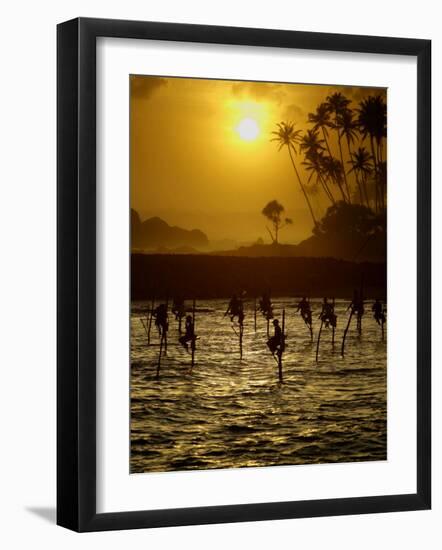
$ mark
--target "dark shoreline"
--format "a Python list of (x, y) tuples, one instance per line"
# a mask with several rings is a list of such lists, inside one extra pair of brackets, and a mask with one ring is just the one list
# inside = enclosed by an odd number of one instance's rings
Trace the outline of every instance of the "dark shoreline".
[(378, 297), (385, 300), (387, 287), (386, 270), (386, 263), (362, 262), (352, 262), (333, 258), (273, 257), (254, 257), (195, 255), (139, 254), (131, 254), (131, 300), (138, 300), (182, 296), (187, 299), (194, 298), (199, 299), (224, 298), (244, 290), (250, 296), (259, 296), (268, 289), (274, 297), (285, 296), (325, 296), (350, 299), (355, 288), (359, 289), (362, 283), (365, 298), (372, 299)]

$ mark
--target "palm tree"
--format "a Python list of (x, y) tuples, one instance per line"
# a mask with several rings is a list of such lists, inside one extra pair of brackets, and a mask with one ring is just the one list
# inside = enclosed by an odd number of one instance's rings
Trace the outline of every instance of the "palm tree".
[(332, 193), (326, 182), (323, 165), (323, 154), (320, 152), (316, 152), (313, 150), (305, 153), (305, 159), (302, 164), (307, 172), (311, 172), (308, 180), (309, 184), (314, 175), (316, 175), (316, 184), (320, 183), (327, 197), (333, 205), (336, 202)]
[(378, 166), (378, 177), (380, 189), (382, 194), (381, 199), (382, 206), (382, 210), (385, 210), (385, 201), (387, 185), (387, 164), (385, 161), (381, 161)]
[(325, 150), (324, 145), (323, 147), (324, 140), (320, 139), (318, 133), (318, 129), (307, 130), (307, 131), (302, 137), (299, 144), (300, 146), (300, 150), (306, 151), (309, 153), (317, 153)]
[(324, 172), (322, 164), (323, 152), (325, 149), (323, 145), (324, 140), (320, 139), (317, 129), (307, 130), (307, 131), (302, 138), (299, 145), (300, 150), (304, 151), (305, 159), (302, 163), (307, 172), (311, 172), (311, 173), (308, 179), (309, 184), (312, 178), (316, 173), (316, 183), (320, 183), (325, 193), (333, 205), (335, 202), (334, 198), (323, 176)]
[(301, 130), (296, 130), (293, 122), (282, 122), (277, 125), (278, 130), (271, 133), (277, 137), (271, 139), (271, 141), (276, 141), (279, 143), (278, 152), (285, 146), (287, 147), (291, 162), (301, 189), (313, 220), (314, 226), (316, 226), (317, 222), (313, 211), (312, 206), (301, 179), (294, 160), (294, 155), (297, 155), (297, 149), (296, 147), (299, 143), (301, 139)]
[(336, 92), (326, 97), (326, 104), (330, 112), (334, 114), (334, 122), (332, 126), (337, 131), (339, 149), (342, 168), (346, 191), (348, 196), (348, 200), (350, 203), (350, 193), (344, 163), (341, 139), (341, 123), (345, 115), (344, 113), (349, 110), (348, 105), (352, 102), (339, 92)]
[(363, 147), (359, 147), (355, 153), (351, 153), (351, 159), (348, 163), (352, 166), (348, 173), (354, 172), (358, 186), (362, 205), (364, 203), (363, 194), (365, 195), (366, 206), (370, 207), (366, 186), (368, 177), (373, 173), (373, 164), (369, 152)]
[(352, 146), (358, 137), (358, 126), (356, 122), (353, 117), (353, 111), (350, 109), (346, 109), (339, 115), (339, 121), (340, 133), (341, 137), (345, 137), (347, 145), (349, 157), (351, 157), (352, 151)]
[[(382, 208), (384, 207), (384, 197), (385, 191), (380, 176), (380, 165), (383, 161), (382, 154), (382, 140), (387, 136), (387, 116), (386, 105), (381, 95), (370, 96), (359, 103), (357, 124), (364, 138), (369, 137), (371, 150), (374, 164), (375, 175), (377, 183), (377, 200)], [(376, 204), (376, 209), (380, 205)]]
[(317, 108), (315, 113), (308, 113), (308, 122), (313, 124), (313, 130), (321, 129), (328, 153), (331, 158), (333, 156), (327, 139), (328, 135), (328, 128), (332, 126), (330, 119), (330, 111), (328, 105), (325, 103), (321, 103)]
[(342, 185), (343, 179), (343, 175), (344, 171), (342, 168), (341, 162), (337, 159), (329, 156), (323, 155), (322, 160), (323, 173), (329, 178), (338, 186), (342, 196), (344, 202), (349, 202)]

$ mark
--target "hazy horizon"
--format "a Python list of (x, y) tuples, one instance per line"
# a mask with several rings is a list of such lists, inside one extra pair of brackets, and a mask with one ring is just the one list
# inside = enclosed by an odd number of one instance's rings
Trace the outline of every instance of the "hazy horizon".
[[(265, 221), (261, 212), (217, 212), (205, 213), (200, 211), (158, 210), (154, 211), (147, 209), (143, 211), (137, 211), (142, 221), (157, 217), (161, 219), (171, 226), (176, 226), (188, 230), (199, 230), (205, 233), (210, 243), (219, 243), (223, 241), (232, 241), (239, 245), (256, 243), (261, 238), (265, 244), (270, 244), (271, 240), (265, 228)], [(307, 210), (299, 209), (295, 214), (298, 220), (302, 219), (304, 223), (296, 225), (293, 231), (281, 234), (280, 244), (298, 244), (310, 236), (312, 231), (311, 223)], [(238, 238), (238, 234), (243, 235), (251, 235), (251, 238)], [(195, 220), (199, 220), (199, 225), (195, 225)]]

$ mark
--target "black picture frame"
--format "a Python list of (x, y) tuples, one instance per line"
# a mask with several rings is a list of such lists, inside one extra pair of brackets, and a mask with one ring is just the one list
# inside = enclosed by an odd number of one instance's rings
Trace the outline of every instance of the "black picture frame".
[[(57, 304), (57, 524), (79, 532), (249, 521), (417, 510), (429, 509), (431, 505), (431, 384), (430, 288), (431, 202), (431, 41), (417, 39), (345, 35), (263, 29), (80, 18), (57, 25), (57, 58), (57, 139), (58, 179)], [(417, 282), (417, 453), (417, 493), (367, 497), (217, 506), (108, 513), (96, 513), (96, 256), (96, 41), (97, 37), (108, 37), (286, 48), (363, 53), (391, 54), (416, 57), (417, 61)]]

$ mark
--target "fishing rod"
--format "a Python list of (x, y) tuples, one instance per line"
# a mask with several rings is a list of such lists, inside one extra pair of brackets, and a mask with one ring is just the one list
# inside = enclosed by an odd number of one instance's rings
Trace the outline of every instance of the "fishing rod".
[(357, 329), (360, 336), (362, 332), (363, 299), (363, 293), (364, 275), (362, 272), (361, 277), (361, 281), (359, 293), (359, 297), (357, 294), (357, 291), (355, 291), (355, 296), (350, 304), (351, 310), (350, 314), (345, 331), (344, 332), (341, 348), (341, 353), (342, 357), (344, 356), (346, 336), (349, 329), (352, 318), (356, 311), (357, 314)]
[(239, 335), (234, 326), (233, 321), (231, 323), (231, 328), (236, 336), (240, 336)]
[(324, 321), (323, 322), (322, 313), (321, 316), (321, 321), (320, 328), (318, 334), (317, 344), (316, 349), (316, 362), (318, 362), (319, 347), (322, 330)]
[(257, 328), (257, 310), (256, 297), (254, 297), (254, 330), (256, 334)]
[(189, 373), (192, 374), (193, 369), (195, 361), (196, 340), (195, 327), (195, 304), (196, 302), (194, 297), (193, 301), (192, 310), (192, 319), (193, 331), (191, 343), (191, 365)]
[(352, 307), (351, 310), (350, 315), (348, 320), (347, 325), (344, 332), (341, 348), (341, 355), (344, 356), (345, 341), (346, 339), (347, 334), (351, 321), (352, 317), (354, 313), (354, 307)]
[[(147, 337), (150, 335), (148, 335), (147, 326), (145, 324), (144, 320), (141, 316), (140, 318), (140, 321), (143, 327)], [(149, 346), (149, 343), (148, 344)]]
[(167, 355), (167, 342), (168, 320), (168, 304), (169, 300), (167, 296), (166, 301), (163, 323), (161, 327), (161, 334), (160, 347), (157, 365), (156, 377), (159, 378), (160, 371), (161, 365), (161, 358), (163, 351), (164, 346), (164, 355)]
[(150, 344), (151, 327), (155, 303), (155, 297), (152, 297), (150, 313), (149, 318), (147, 335), (148, 339), (148, 344)]
[(310, 305), (310, 298), (309, 300), (308, 298), (307, 303), (309, 309), (307, 315), (308, 316), (305, 316), (303, 311), (299, 304), (303, 301), (298, 303), (298, 307), (296, 311), (296, 312), (300, 310), (301, 308), (300, 315), (308, 329), (311, 337), (312, 342), (313, 340), (312, 317), (312, 313)]
[(359, 301), (359, 305), (358, 317), (357, 319), (358, 323), (357, 327), (360, 336), (362, 333), (362, 317), (364, 313), (364, 274), (362, 271), (361, 275), (360, 290)]
[(278, 352), (278, 374), (279, 382), (282, 383), (283, 381), (283, 373), (282, 356), (285, 350), (285, 337), (286, 339), (285, 330), (285, 309), (283, 309), (282, 314), (282, 332), (281, 339), (280, 348)]

